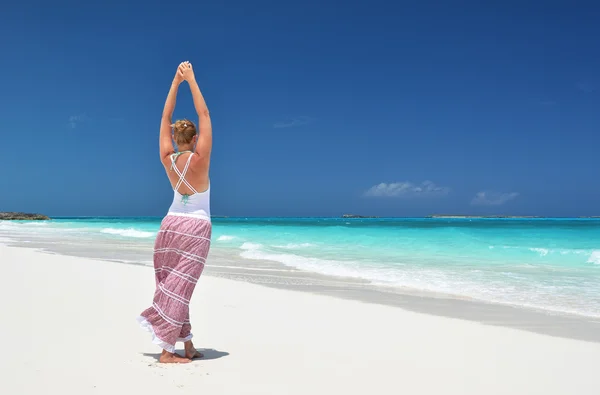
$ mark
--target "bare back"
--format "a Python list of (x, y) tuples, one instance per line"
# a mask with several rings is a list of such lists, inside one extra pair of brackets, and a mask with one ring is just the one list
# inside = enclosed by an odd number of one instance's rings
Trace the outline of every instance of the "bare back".
[[(209, 175), (209, 169), (210, 159), (200, 157), (197, 153), (191, 152), (185, 152), (185, 153), (170, 155), (162, 159), (162, 163), (165, 168), (168, 177), (172, 187), (174, 189), (180, 184), (176, 190), (183, 195), (192, 195), (196, 192), (201, 193), (207, 190), (210, 184)], [(180, 178), (180, 174), (184, 174), (184, 179), (196, 190), (194, 191), (188, 187), (185, 182), (179, 182)], [(189, 165), (185, 168), (189, 158)], [(172, 168), (176, 165), (176, 169)]]

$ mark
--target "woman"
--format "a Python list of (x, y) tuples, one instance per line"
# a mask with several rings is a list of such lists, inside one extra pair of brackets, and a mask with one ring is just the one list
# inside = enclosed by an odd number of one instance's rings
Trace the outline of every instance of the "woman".
[[(184, 62), (179, 65), (165, 103), (160, 128), (160, 157), (174, 192), (173, 202), (163, 220), (155, 242), (154, 253), (154, 260), (156, 287), (152, 305), (140, 314), (138, 321), (141, 326), (151, 332), (154, 343), (160, 346), (163, 350), (159, 360), (162, 363), (186, 363), (204, 356), (193, 346), (189, 313), (189, 303), (196, 284), (203, 270), (205, 261), (209, 251), (212, 231), (210, 212), (210, 190), (209, 169), (212, 144), (212, 127), (208, 109), (195, 79), (192, 65), (188, 62)], [(173, 125), (171, 120), (176, 101), (178, 87), (183, 81), (187, 81), (190, 87), (195, 108), (199, 118), (199, 129), (198, 134), (194, 123), (186, 119), (176, 121)], [(184, 342), (185, 357), (175, 353), (175, 344), (178, 340)], [(177, 143), (178, 153), (174, 150), (172, 139)]]

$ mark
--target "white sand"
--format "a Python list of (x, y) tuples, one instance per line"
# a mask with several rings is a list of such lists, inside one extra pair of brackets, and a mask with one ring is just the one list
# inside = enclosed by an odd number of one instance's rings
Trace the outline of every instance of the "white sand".
[(181, 393), (238, 395), (245, 394), (528, 394), (600, 394), (600, 381), (597, 372), (600, 362), (600, 344), (557, 338), (521, 331), (409, 312), (396, 308), (270, 288), (205, 276), (201, 278), (192, 301), (191, 314), (196, 346), (217, 351), (205, 351), (209, 358), (184, 365), (161, 365), (155, 360), (160, 350), (150, 342), (150, 335), (138, 327), (135, 317), (151, 303), (154, 284), (152, 268), (40, 253), (32, 250), (0, 246), (0, 263), (2, 271), (0, 334), (4, 344), (1, 364), (0, 394), (123, 394), (138, 391), (144, 395)]

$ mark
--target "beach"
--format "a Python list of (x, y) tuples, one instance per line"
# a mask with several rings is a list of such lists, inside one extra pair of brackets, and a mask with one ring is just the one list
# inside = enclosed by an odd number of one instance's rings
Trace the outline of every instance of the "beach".
[(0, 395), (391, 395), (600, 395), (600, 185), (597, 181), (600, 140), (600, 56), (595, 48), (600, 40), (600, 3), (546, 3), (537, 10), (510, 2), (429, 3), (423, 2), (233, 2), (143, 3), (111, 2), (49, 3), (8, 2), (2, 7), (5, 63), (3, 76), (3, 188), (0, 194), (0, 337), (4, 354), (0, 364)]
[(153, 269), (148, 266), (42, 252), (27, 248), (0, 246), (0, 258), (5, 280), (1, 288), (3, 324), (0, 333), (5, 342), (0, 393), (12, 394), (60, 393), (69, 394), (115, 394), (136, 390), (148, 394), (203, 392), (213, 394), (362, 394), (366, 393), (389, 394), (597, 394), (600, 387), (595, 371), (600, 361), (600, 343), (540, 333), (411, 311), (393, 306), (313, 293), (287, 290), (207, 275), (202, 276), (192, 300), (191, 313), (195, 345), (205, 353), (205, 358), (185, 365), (163, 365), (156, 362), (160, 351), (134, 319), (151, 301), (154, 289)]

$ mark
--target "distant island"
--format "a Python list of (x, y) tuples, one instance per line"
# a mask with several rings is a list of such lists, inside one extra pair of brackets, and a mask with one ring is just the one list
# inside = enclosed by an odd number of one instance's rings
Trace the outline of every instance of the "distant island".
[(0, 220), (50, 220), (49, 217), (41, 214), (33, 213), (11, 212), (0, 212)]
[(458, 219), (469, 218), (476, 218), (474, 219), (481, 218), (542, 218), (544, 217), (536, 216), (523, 216), (501, 215), (489, 215), (485, 216), (481, 215), (430, 215), (425, 218), (454, 218)]
[[(430, 215), (425, 217), (426, 218), (449, 219), (474, 219), (497, 218), (517, 219), (521, 218), (523, 219), (540, 218), (552, 218), (554, 217), (536, 216), (528, 216), (506, 215), (486, 215), (488, 216), (482, 215)], [(600, 218), (600, 216), (580, 216), (576, 218)]]
[(351, 214), (344, 214), (343, 213), (342, 218), (350, 219), (348, 218), (378, 218), (380, 217), (374, 216), (367, 216)]

